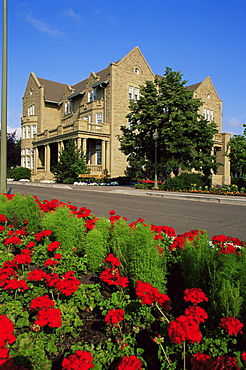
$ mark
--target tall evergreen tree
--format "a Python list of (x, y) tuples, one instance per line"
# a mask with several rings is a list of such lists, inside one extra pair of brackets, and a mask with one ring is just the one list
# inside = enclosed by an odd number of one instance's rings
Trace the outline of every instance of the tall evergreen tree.
[(77, 147), (74, 140), (70, 140), (64, 147), (60, 155), (59, 160), (56, 167), (52, 170), (58, 183), (72, 183), (78, 180), (78, 174), (84, 174), (89, 173), (86, 163), (86, 159), (84, 153), (79, 149)]
[(244, 131), (244, 135), (237, 135), (233, 136), (230, 142), (230, 149), (229, 158), (231, 166), (231, 170), (232, 174), (237, 176), (240, 177), (245, 178), (246, 174), (246, 128)]
[(193, 169), (201, 171), (208, 176), (211, 172), (211, 168), (215, 173), (219, 165), (216, 161), (216, 157), (211, 154), (213, 143), (213, 136), (217, 131), (215, 123), (206, 121), (203, 116), (198, 113), (199, 109), (202, 105), (201, 100), (193, 98), (193, 93), (185, 85), (187, 81), (182, 80), (182, 73), (173, 71), (167, 67), (163, 78), (156, 78), (154, 82), (148, 80), (145, 86), (141, 86), (139, 100), (130, 102), (130, 112), (127, 116), (129, 123), (129, 127), (121, 126), (122, 135), (118, 137), (120, 142), (120, 149), (128, 158), (130, 165), (136, 168), (144, 168), (147, 177), (153, 177), (155, 154), (153, 135), (156, 131), (158, 135), (158, 145), (157, 155), (159, 176), (164, 177), (172, 172), (175, 167), (185, 170), (189, 170)]

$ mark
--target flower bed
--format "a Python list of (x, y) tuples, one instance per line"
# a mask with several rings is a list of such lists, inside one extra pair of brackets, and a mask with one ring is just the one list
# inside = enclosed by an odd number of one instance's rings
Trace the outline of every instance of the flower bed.
[(140, 369), (242, 369), (246, 359), (245, 334), (246, 319), (244, 313), (246, 305), (246, 294), (245, 243), (235, 237), (218, 235), (209, 240), (205, 231), (192, 230), (179, 236), (172, 227), (151, 225), (140, 219), (130, 224), (123, 218), (111, 211), (108, 218), (97, 218), (85, 207), (78, 209), (70, 204), (62, 203), (55, 199), (50, 202), (31, 197), (1, 194), (0, 199), (0, 368), (16, 370), (101, 369), (135, 370)]

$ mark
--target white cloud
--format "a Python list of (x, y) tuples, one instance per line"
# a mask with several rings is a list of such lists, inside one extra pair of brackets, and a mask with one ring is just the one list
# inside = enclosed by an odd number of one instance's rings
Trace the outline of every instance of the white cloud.
[(38, 19), (35, 18), (30, 15), (27, 15), (26, 17), (26, 21), (32, 25), (39, 31), (43, 33), (45, 33), (51, 36), (58, 37), (62, 37), (63, 35), (63, 33), (51, 27), (42, 20)]
[(7, 133), (11, 133), (16, 132), (16, 138), (19, 139), (21, 138), (21, 128), (19, 127), (11, 127), (7, 126)]
[(76, 13), (72, 8), (67, 9), (64, 13), (65, 16), (68, 16), (75, 20), (79, 22), (81, 22), (81, 18), (80, 14)]

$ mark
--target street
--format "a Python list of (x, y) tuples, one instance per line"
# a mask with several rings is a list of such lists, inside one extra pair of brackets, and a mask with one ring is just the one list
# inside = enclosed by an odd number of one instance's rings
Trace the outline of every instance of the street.
[(192, 229), (199, 229), (206, 230), (211, 238), (214, 235), (223, 234), (229, 236), (238, 237), (239, 239), (246, 240), (246, 206), (185, 200), (175, 199), (175, 197), (163, 198), (148, 197), (143, 195), (137, 195), (120, 194), (116, 192), (116, 187), (79, 187), (73, 186), (65, 188), (60, 188), (22, 185), (16, 184), (8, 184), (8, 190), (12, 193), (28, 194), (35, 195), (41, 200), (45, 199), (50, 200), (54, 198), (64, 202), (70, 201), (72, 205), (79, 207), (84, 206), (91, 209), (92, 213), (98, 217), (104, 216), (107, 217), (110, 210), (114, 210), (119, 215), (127, 218), (129, 222), (135, 221), (139, 218), (143, 218), (147, 222), (157, 225), (164, 225), (173, 227), (177, 234), (189, 231)]

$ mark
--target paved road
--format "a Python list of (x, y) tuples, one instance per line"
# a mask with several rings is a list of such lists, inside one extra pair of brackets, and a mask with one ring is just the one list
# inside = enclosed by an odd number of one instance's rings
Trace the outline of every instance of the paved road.
[(208, 201), (203, 196), (200, 201), (193, 201), (191, 196), (186, 199), (177, 199), (177, 193), (171, 194), (166, 198), (154, 197), (146, 196), (146, 192), (123, 188), (115, 187), (85, 187), (71, 186), (65, 187), (31, 186), (9, 183), (8, 188), (13, 193), (20, 193), (26, 195), (30, 194), (35, 195), (40, 199), (46, 199), (50, 200), (54, 198), (66, 202), (70, 201), (74, 205), (80, 207), (84, 206), (91, 209), (93, 214), (99, 217), (104, 216), (108, 217), (109, 211), (113, 209), (118, 214), (123, 217), (127, 217), (130, 222), (137, 220), (140, 217), (153, 224), (160, 225), (165, 225), (173, 227), (177, 233), (182, 233), (194, 229), (201, 229), (206, 230), (210, 236), (221, 234), (230, 235), (241, 239), (246, 240), (246, 207), (242, 205), (227, 204)]

